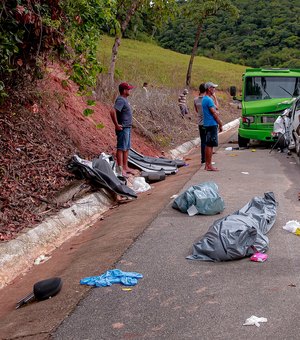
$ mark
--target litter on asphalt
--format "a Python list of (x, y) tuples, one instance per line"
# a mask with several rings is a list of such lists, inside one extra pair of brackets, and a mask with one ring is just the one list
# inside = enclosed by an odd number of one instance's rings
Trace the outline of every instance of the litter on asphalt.
[(242, 325), (247, 326), (249, 326), (254, 325), (258, 327), (260, 327), (260, 323), (264, 323), (267, 322), (267, 318), (262, 317), (258, 317), (253, 315), (247, 319), (246, 320), (244, 324)]
[(283, 229), (287, 231), (297, 235), (299, 236), (300, 234), (300, 224), (299, 222), (295, 220), (290, 220), (292, 221), (288, 221), (284, 227), (283, 225)]
[(224, 210), (225, 206), (223, 199), (220, 196), (218, 192), (218, 187), (216, 183), (212, 182), (204, 182), (197, 185), (193, 185), (180, 195), (173, 201), (172, 208), (179, 210), (184, 213), (188, 213), (190, 217), (197, 214), (208, 215), (213, 215), (219, 213)]
[(80, 284), (85, 285), (87, 285), (97, 287), (103, 287), (110, 286), (115, 283), (120, 283), (126, 286), (134, 286), (138, 283), (138, 279), (144, 278), (143, 277), (143, 275), (139, 273), (135, 272), (124, 272), (118, 269), (113, 269), (115, 270), (109, 270), (99, 276), (87, 277), (83, 279), (80, 280)]
[(258, 252), (254, 254), (250, 257), (250, 259), (251, 261), (256, 262), (264, 262), (268, 259), (268, 255), (263, 253)]

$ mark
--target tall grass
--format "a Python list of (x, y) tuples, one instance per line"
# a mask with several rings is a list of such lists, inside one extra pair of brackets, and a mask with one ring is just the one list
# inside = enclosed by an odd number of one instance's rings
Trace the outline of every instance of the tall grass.
[[(165, 87), (179, 89), (185, 87), (185, 79), (189, 60), (189, 56), (158, 47), (156, 45), (128, 39), (122, 39), (118, 55), (116, 66), (117, 77), (121, 80), (129, 81), (140, 87), (145, 81), (156, 87)], [(241, 90), (242, 80), (242, 75), (247, 67), (196, 56), (194, 62), (192, 76), (192, 87), (197, 89), (201, 82), (211, 81), (219, 84), (219, 89), (226, 90), (232, 85), (234, 85)], [(114, 39), (103, 35), (99, 50), (99, 57), (106, 69), (108, 69), (110, 61), (112, 47)]]

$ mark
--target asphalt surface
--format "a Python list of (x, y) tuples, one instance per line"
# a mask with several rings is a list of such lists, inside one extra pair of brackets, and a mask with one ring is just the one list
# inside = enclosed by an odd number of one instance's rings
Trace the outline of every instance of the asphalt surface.
[[(181, 169), (175, 176), (168, 176), (167, 180), (156, 184), (150, 192), (141, 195), (139, 199), (111, 210), (104, 218), (83, 233), (68, 241), (53, 253), (51, 259), (42, 265), (35, 267), (23, 277), (18, 278), (13, 284), (0, 291), (0, 329), (1, 339), (162, 339), (298, 339), (300, 274), (300, 238), (281, 229), (288, 220), (300, 219), (300, 203), (297, 198), (300, 187), (300, 167), (293, 158), (258, 146), (244, 150), (225, 151), (225, 147), (238, 145), (226, 143), (235, 138), (229, 131), (220, 138), (223, 143), (213, 157), (220, 172), (207, 172), (199, 168), (199, 148), (187, 158), (189, 166)], [(185, 260), (186, 256), (191, 254), (192, 246), (207, 230), (214, 220), (234, 212), (255, 196), (260, 196), (269, 191), (273, 191), (278, 202), (277, 219), (268, 235), (270, 240), (269, 259), (264, 263), (255, 263), (245, 259), (223, 263), (216, 263)], [(171, 196), (182, 192), (190, 186), (209, 180), (216, 181), (226, 206), (224, 213), (213, 216), (198, 216), (190, 217), (171, 208)], [(110, 287), (93, 289), (79, 285), (79, 280), (87, 276), (98, 275), (111, 268), (142, 273), (145, 277), (130, 291), (122, 290), (122, 286), (117, 285)], [(12, 310), (16, 302), (30, 291), (34, 282), (52, 276), (61, 276), (64, 282), (62, 291), (55, 297), (43, 302), (33, 303), (16, 311)], [(260, 327), (242, 325), (252, 314), (269, 320)]]

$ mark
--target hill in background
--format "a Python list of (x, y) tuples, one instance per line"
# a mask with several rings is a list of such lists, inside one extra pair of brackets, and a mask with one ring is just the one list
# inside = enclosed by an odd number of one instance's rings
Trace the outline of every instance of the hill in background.
[[(254, 67), (277, 67), (300, 68), (300, 52), (299, 48), (300, 36), (300, 24), (299, 20), (300, 12), (300, 4), (299, 0), (280, 0), (264, 1), (232, 0), (232, 2), (240, 11), (239, 18), (236, 20), (231, 19), (226, 12), (220, 12), (216, 17), (208, 18), (204, 23), (198, 50), (198, 54), (212, 58)], [(195, 25), (190, 21), (181, 16), (165, 25), (156, 38), (161, 46), (182, 53), (190, 54), (193, 46), (196, 29)]]

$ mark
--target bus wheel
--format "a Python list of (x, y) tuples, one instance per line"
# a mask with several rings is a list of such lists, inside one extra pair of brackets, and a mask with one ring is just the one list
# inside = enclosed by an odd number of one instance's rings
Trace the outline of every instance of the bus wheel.
[(238, 143), (239, 147), (247, 147), (250, 140), (249, 138), (245, 138), (240, 136), (239, 134), (238, 137)]

